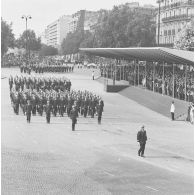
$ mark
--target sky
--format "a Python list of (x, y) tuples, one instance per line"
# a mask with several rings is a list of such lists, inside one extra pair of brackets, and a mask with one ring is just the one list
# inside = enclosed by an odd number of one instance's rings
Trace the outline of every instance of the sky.
[[(32, 19), (28, 21), (28, 28), (33, 29), (39, 37), (46, 27), (48, 25), (59, 18), (60, 16), (65, 15), (70, 15), (82, 9), (93, 11), (96, 11), (100, 9), (112, 9), (113, 6), (116, 5), (124, 4), (128, 2), (132, 2), (137, 1), (135, 0), (1, 0), (1, 17), (9, 23), (13, 22), (12, 23), (13, 32), (17, 39), (20, 35), (25, 29), (25, 20), (21, 19), (22, 15), (31, 15)], [(157, 6), (156, 0), (137, 0), (141, 5), (147, 4), (151, 4)]]

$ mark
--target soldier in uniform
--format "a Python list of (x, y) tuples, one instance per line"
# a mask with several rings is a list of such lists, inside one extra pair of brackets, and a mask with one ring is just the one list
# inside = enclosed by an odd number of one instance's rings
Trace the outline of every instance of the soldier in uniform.
[(47, 101), (47, 105), (45, 106), (46, 118), (47, 123), (50, 123), (50, 120), (52, 107), (49, 100)]
[(72, 131), (75, 131), (75, 124), (77, 123), (78, 111), (76, 108), (76, 106), (74, 105), (70, 113), (70, 117), (72, 121)]
[(13, 78), (14, 77), (10, 76), (9, 81), (10, 91), (11, 91), (13, 84)]
[(27, 103), (26, 109), (27, 123), (30, 123), (31, 118), (32, 106), (30, 102), (30, 100), (28, 100)]
[(98, 105), (97, 106), (98, 122), (98, 124), (101, 124), (102, 113), (103, 111), (104, 104), (102, 100), (100, 100)]

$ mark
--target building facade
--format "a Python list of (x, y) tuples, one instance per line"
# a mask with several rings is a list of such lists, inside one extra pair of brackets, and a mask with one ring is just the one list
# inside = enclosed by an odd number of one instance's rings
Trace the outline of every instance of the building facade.
[(98, 20), (99, 12), (83, 10), (81, 10), (72, 15), (71, 21), (69, 23), (69, 32), (74, 32), (79, 29), (82, 30), (86, 31), (87, 30), (91, 31), (91, 27), (98, 22)]
[(84, 25), (85, 11), (86, 10), (81, 10), (77, 12), (73, 14), (72, 13), (71, 19), (68, 24), (68, 31), (70, 32), (74, 32), (80, 27), (82, 29)]
[(192, 21), (194, 16), (194, 0), (161, 0), (157, 2), (160, 3), (160, 22), (159, 19), (159, 9), (158, 7), (156, 18), (156, 42), (158, 45), (158, 41), (160, 46), (168, 46), (172, 47), (175, 40), (175, 38), (178, 32), (180, 32), (183, 27), (188, 23)]
[(66, 38), (67, 35), (69, 31), (69, 25), (68, 25), (71, 19), (71, 16), (67, 15), (65, 15), (59, 18), (59, 19), (48, 25), (45, 31), (45, 35), (43, 36), (43, 40), (46, 39), (46, 44), (52, 46), (56, 48), (60, 48), (60, 46), (64, 38)]

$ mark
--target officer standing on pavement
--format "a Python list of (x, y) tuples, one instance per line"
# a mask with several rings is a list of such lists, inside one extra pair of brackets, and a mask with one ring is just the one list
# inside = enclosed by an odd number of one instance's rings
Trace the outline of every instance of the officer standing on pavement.
[(27, 123), (30, 123), (31, 118), (32, 106), (30, 102), (30, 100), (28, 100), (27, 103), (26, 109)]
[(46, 115), (46, 119), (47, 123), (50, 123), (51, 111), (52, 108), (50, 104), (50, 101), (47, 101), (47, 104), (45, 108)]
[(70, 111), (70, 117), (72, 121), (72, 131), (75, 131), (75, 124), (77, 123), (78, 111), (75, 105), (71, 108), (73, 109)]
[(144, 129), (144, 125), (143, 127), (142, 125), (141, 130), (138, 131), (137, 136), (137, 141), (139, 142), (140, 146), (139, 150), (138, 151), (138, 155), (139, 157), (141, 153), (141, 157), (144, 157), (145, 145), (146, 145), (147, 137), (146, 130)]
[(101, 124), (102, 113), (103, 111), (104, 104), (102, 100), (100, 100), (99, 103), (99, 105), (97, 105), (97, 109), (98, 119), (98, 124)]

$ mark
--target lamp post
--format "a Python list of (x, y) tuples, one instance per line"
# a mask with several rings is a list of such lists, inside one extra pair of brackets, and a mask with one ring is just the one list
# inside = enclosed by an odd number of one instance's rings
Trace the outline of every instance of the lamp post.
[(27, 47), (27, 25), (28, 19), (32, 19), (32, 18), (29, 14), (28, 16), (24, 15), (20, 18), (25, 19), (26, 23), (26, 41), (25, 45), (26, 49), (26, 64), (28, 60)]

